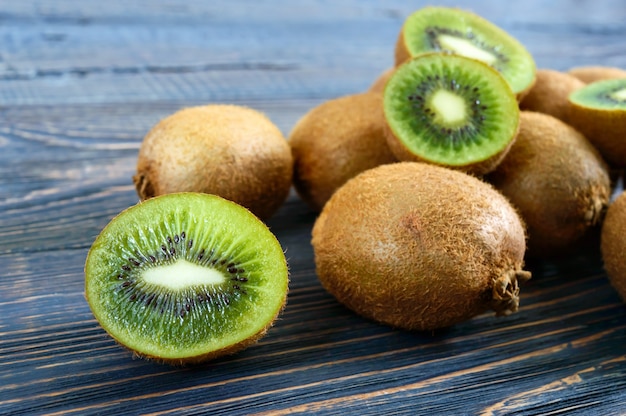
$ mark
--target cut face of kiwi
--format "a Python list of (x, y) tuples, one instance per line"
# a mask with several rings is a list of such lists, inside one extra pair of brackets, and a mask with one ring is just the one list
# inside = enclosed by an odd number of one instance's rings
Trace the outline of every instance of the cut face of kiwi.
[(431, 52), (412, 59), (397, 68), (386, 84), (383, 104), (388, 130), (387, 138), (391, 149), (397, 158), (404, 161), (425, 161), (478, 174), (483, 174), (493, 169), (502, 158), (517, 134), (519, 121), (519, 108), (515, 97), (508, 84), (500, 74), (482, 62), (462, 56)]
[(396, 45), (396, 66), (410, 58), (426, 52), (436, 51), (453, 53), (483, 61), (500, 72), (510, 85), (515, 94), (520, 96), (532, 86), (535, 78), (535, 64), (531, 55), (521, 43), (505, 31), (483, 18), (470, 12), (455, 8), (441, 7), (424, 7), (411, 14), (405, 21)]
[(626, 142), (623, 138), (626, 130), (626, 79), (614, 79), (594, 82), (569, 94), (570, 123), (591, 141), (598, 149), (612, 168), (626, 168)]
[(150, 199), (124, 211), (111, 221), (96, 239), (88, 254), (85, 267), (85, 283), (86, 297), (96, 319), (114, 339), (140, 356), (175, 364), (198, 362), (242, 349), (263, 336), (284, 306), (288, 287), (288, 268), (282, 249), (276, 238), (262, 222), (245, 208), (217, 196), (197, 193), (174, 193)]

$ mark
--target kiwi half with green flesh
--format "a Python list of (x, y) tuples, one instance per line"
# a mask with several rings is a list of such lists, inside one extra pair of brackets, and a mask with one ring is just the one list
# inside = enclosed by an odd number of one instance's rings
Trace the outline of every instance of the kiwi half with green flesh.
[(222, 104), (211, 104), (182, 109), (158, 122), (145, 136), (140, 146), (137, 163), (137, 171), (133, 178), (139, 196), (142, 200), (164, 194), (179, 192), (200, 192), (218, 195), (244, 206), (262, 219), (267, 219), (279, 209), (287, 198), (292, 182), (293, 162), (289, 146), (278, 127), (264, 114), (254, 109), (238, 105)]
[(371, 92), (366, 92), (337, 98), (327, 101), (312, 109), (297, 122), (288, 138), (294, 160), (294, 171), (293, 180), (296, 191), (314, 210), (319, 211), (335, 190), (352, 177), (361, 172), (379, 165), (396, 161), (387, 144), (384, 131), (385, 122), (382, 109), (382, 95)]
[(418, 162), (400, 162), (380, 166), (364, 172), (351, 179), (334, 193), (315, 222), (312, 232), (316, 271), (322, 285), (340, 302), (359, 314), (378, 322), (409, 330), (430, 330), (451, 326), (491, 309), (501, 316), (518, 310), (519, 283), (530, 278), (530, 273), (522, 269), (526, 245), (524, 228), (520, 217), (508, 201), (490, 185), (477, 178), (455, 170)]
[(612, 285), (619, 294), (622, 300), (626, 301), (626, 263), (624, 260), (626, 256), (626, 192), (621, 192), (608, 207), (606, 215), (602, 225), (601, 234), (601, 253), (605, 270)]
[(285, 305), (288, 288), (288, 266), (282, 249), (277, 239), (261, 221), (249, 211), (237, 204), (214, 195), (195, 193), (175, 193), (149, 199), (123, 211), (104, 228), (89, 250), (85, 266), (85, 295), (96, 320), (116, 341), (139, 356), (175, 365), (200, 362), (238, 351), (252, 344), (265, 334)]
[(548, 69), (538, 69), (536, 76), (536, 82), (530, 90), (520, 102), (520, 109), (528, 111), (533, 111), (548, 114), (569, 124), (569, 104), (568, 97), (572, 92), (585, 86), (586, 84), (574, 76), (564, 72)]
[(483, 62), (458, 55), (439, 53), (429, 53), (410, 59), (396, 69), (386, 84), (383, 103), (387, 129), (386, 136), (391, 150), (398, 159), (404, 161), (422, 161), (453, 168), (477, 175), (482, 175), (494, 169), (504, 156), (517, 135), (519, 119), (519, 107), (514, 94), (502, 76)]
[(573, 92), (569, 95), (570, 109), (570, 123), (591, 141), (593, 145), (597, 147), (604, 158), (612, 168), (621, 169), (626, 168), (626, 141), (624, 137), (626, 130), (626, 79), (615, 79), (595, 82)]
[(505, 31), (489, 21), (471, 12), (456, 8), (442, 7), (424, 7), (414, 12), (406, 18), (399, 34), (395, 49), (395, 58), (396, 66), (410, 58), (426, 52), (438, 51), (458, 54), (483, 61), (500, 72), (510, 85), (512, 90), (520, 99), (534, 84), (536, 67), (533, 57), (520, 42)]
[(537, 112), (521, 111), (520, 129), (517, 139), (500, 165), (486, 179), (505, 195), (518, 210), (527, 227), (528, 235), (528, 256), (545, 257), (568, 254), (593, 227), (600, 224), (609, 201), (611, 190), (608, 167), (597, 150), (581, 133), (555, 117)]
[(602, 80), (626, 78), (626, 70), (621, 68), (604, 66), (581, 66), (568, 69), (568, 73), (585, 83), (590, 83)]

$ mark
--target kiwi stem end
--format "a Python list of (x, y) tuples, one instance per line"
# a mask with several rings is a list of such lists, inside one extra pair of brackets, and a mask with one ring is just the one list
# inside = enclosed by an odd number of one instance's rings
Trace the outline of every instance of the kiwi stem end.
[(528, 280), (531, 278), (531, 273), (523, 270), (509, 270), (498, 278), (494, 280), (492, 292), (492, 309), (496, 312), (496, 316), (505, 316), (517, 311), (519, 304), (519, 284)]
[(135, 175), (132, 178), (134, 184), (138, 194), (141, 199), (144, 200), (155, 196), (154, 188), (151, 183), (146, 174), (140, 172)]

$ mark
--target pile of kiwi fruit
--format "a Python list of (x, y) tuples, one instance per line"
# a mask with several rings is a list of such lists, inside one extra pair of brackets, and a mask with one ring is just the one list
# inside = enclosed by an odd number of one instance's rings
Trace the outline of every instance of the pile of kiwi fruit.
[(621, 259), (626, 252), (626, 197), (621, 187), (626, 151), (621, 136), (626, 129), (626, 70), (598, 65), (567, 70), (537, 69), (533, 57), (519, 41), (493, 23), (467, 10), (445, 7), (424, 7), (409, 15), (399, 29), (393, 63), (364, 91), (331, 99), (304, 113), (285, 137), (267, 116), (252, 108), (221, 104), (184, 108), (158, 122), (141, 141), (134, 182), (140, 202), (124, 210), (104, 228), (89, 251), (85, 267), (86, 297), (97, 321), (115, 340), (141, 357), (174, 364), (197, 363), (242, 350), (261, 338), (275, 322), (287, 302), (289, 271), (282, 246), (265, 222), (285, 203), (291, 187), (316, 215), (311, 234), (316, 272), (322, 287), (348, 308), (371, 321), (407, 330), (433, 331), (455, 325), (491, 310), (499, 317), (518, 311), (521, 289), (532, 274), (524, 268), (527, 257), (542, 259), (570, 254), (596, 230), (601, 234), (600, 249), (610, 281), (626, 300), (626, 270)]

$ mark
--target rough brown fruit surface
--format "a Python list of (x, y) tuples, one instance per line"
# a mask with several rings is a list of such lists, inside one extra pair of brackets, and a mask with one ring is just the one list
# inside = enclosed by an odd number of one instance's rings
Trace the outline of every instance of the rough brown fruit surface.
[(506, 196), (519, 211), (528, 229), (529, 255), (544, 257), (565, 252), (583, 237), (589, 229), (599, 223), (607, 206), (611, 192), (608, 168), (599, 153), (581, 133), (556, 118), (542, 113), (522, 111), (520, 117), (520, 129), (517, 139), (504, 160), (487, 179)]
[(569, 74), (574, 76), (585, 83), (589, 83), (602, 80), (611, 79), (626, 78), (626, 70), (617, 67), (597, 66), (582, 66), (580, 67), (571, 68), (568, 72)]
[(611, 204), (608, 208), (601, 232), (601, 251), (605, 269), (612, 285), (617, 291), (622, 299), (626, 301), (626, 199), (626, 192), (622, 192)]
[(354, 176), (363, 171), (376, 166), (397, 161), (388, 147), (384, 134), (384, 126), (385, 122), (382, 109), (382, 95), (370, 92), (340, 97), (326, 102), (312, 109), (295, 125), (288, 139), (294, 157), (294, 185), (299, 194), (314, 210), (319, 211), (337, 188)]
[(584, 87), (586, 84), (572, 75), (562, 72), (549, 69), (541, 69), (536, 72), (536, 82), (520, 103), (520, 108), (523, 110), (541, 112), (555, 117), (569, 124), (569, 106), (568, 97), (571, 92), (577, 89)]
[(446, 327), (469, 319), (489, 309), (505, 315), (518, 309), (519, 282), (529, 278), (530, 274), (522, 269), (526, 241), (523, 225), (517, 213), (507, 200), (487, 183), (459, 171), (418, 162), (402, 162), (380, 166), (362, 173), (349, 181), (333, 195), (314, 224), (312, 238), (317, 274), (323, 286), (342, 303), (354, 311), (370, 319), (396, 327), (412, 330), (429, 330)]
[(279, 129), (265, 115), (254, 109), (235, 105), (213, 104), (182, 109), (157, 123), (146, 135), (139, 150), (136, 175), (132, 177), (141, 200), (159, 195), (177, 192), (200, 192), (218, 195), (244, 206), (263, 219), (270, 217), (282, 204), (287, 197), (292, 181), (293, 161), (289, 145)]

